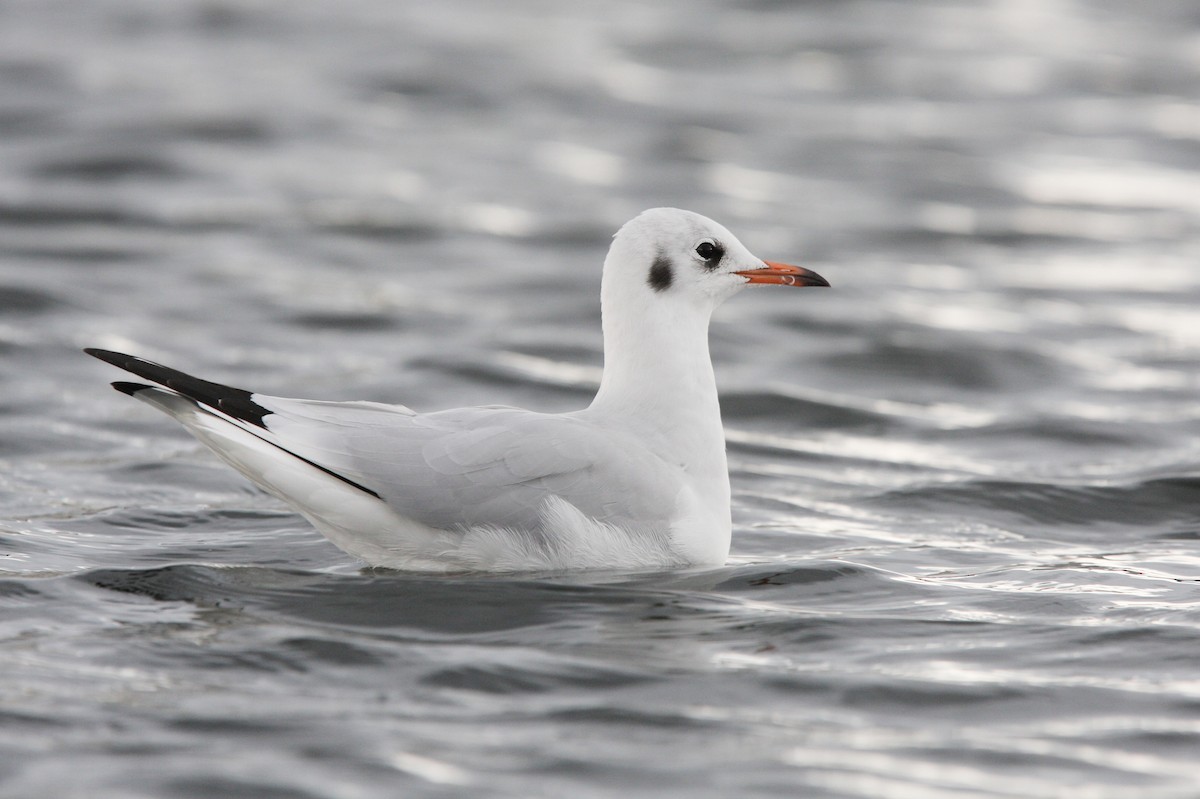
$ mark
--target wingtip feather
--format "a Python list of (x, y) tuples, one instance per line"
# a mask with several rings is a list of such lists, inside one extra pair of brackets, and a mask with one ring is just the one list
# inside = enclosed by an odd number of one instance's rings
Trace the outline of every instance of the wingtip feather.
[(113, 388), (122, 393), (132, 396), (141, 391), (153, 388), (154, 387), (146, 384), (132, 382), (118, 381), (111, 384)]
[(131, 356), (121, 353), (98, 348), (90, 348), (83, 348), (83, 352), (91, 356), (116, 366), (123, 368), (123, 364), (129, 360)]

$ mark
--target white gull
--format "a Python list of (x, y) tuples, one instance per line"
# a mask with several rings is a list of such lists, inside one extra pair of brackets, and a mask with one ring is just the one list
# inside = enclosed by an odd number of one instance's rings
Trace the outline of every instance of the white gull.
[(418, 413), (403, 406), (368, 402), (329, 402), (268, 396), (199, 379), (136, 357), (93, 348), (85, 351), (157, 385), (121, 382), (113, 386), (172, 415), (216, 454), (263, 489), (292, 506), (341, 549), (373, 566), (426, 571), (495, 571), (670, 568), (721, 564), (728, 558), (731, 533), (730, 488), (720, 410), (707, 339), (709, 319), (716, 306), (748, 285), (827, 286), (825, 279), (805, 268), (757, 259), (722, 225), (690, 211), (659, 207), (644, 212), (618, 230), (604, 264), (601, 293), (605, 367), (599, 389), (589, 408), (553, 415), (497, 405)]

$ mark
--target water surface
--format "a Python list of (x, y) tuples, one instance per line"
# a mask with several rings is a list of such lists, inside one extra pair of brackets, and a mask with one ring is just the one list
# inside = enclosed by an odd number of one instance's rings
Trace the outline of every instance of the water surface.
[[(1200, 15), (1189, 1), (1109, 2), (588, 3), (186, 2), (52, 0), (0, 5), (0, 795), (16, 797), (771, 796), (840, 797), (1193, 797), (1200, 782), (1200, 404)], [(719, 311), (711, 335), (727, 430), (735, 509), (734, 557), (724, 568), (682, 573), (426, 577), (364, 569), (214, 459), (165, 418), (105, 388), (114, 371), (81, 355), (83, 345), (125, 350), (264, 393), (401, 402), (422, 410), (496, 401), (555, 412), (585, 405), (599, 380), (599, 265), (613, 229), (645, 207), (683, 205), (723, 221), (758, 255), (817, 268), (833, 291), (747, 291)]]

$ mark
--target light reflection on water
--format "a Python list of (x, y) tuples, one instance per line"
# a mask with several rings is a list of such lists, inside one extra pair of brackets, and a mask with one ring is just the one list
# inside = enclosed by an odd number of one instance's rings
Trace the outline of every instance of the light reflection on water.
[[(1195, 792), (1198, 523), (1200, 300), (1196, 12), (1186, 0), (1125, 8), (1108, 3), (602, 4), (253, 4), (116, 0), (101, 4), (30, 3), (0, 10), (0, 629), (2, 792), (16, 796), (445, 796), (467, 788), (501, 796), (625, 794), (867, 796), (1190, 796)], [(711, 337), (734, 474), (735, 550), (726, 568), (682, 573), (423, 577), (363, 569), (153, 414), (104, 388), (111, 376), (77, 352), (84, 345), (129, 351), (267, 393), (400, 402), (421, 409), (499, 402), (556, 411), (583, 405), (600, 378), (599, 266), (612, 231), (638, 210), (668, 203), (715, 216), (760, 255), (813, 266), (835, 285), (821, 294), (746, 292), (716, 314)]]

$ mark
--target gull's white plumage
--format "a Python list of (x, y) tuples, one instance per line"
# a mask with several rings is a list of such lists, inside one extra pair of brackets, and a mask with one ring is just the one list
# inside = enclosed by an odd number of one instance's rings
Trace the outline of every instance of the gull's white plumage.
[(589, 408), (563, 415), (492, 406), (418, 414), (405, 407), (366, 402), (340, 403), (270, 397), (203, 381), (141, 359), (100, 350), (88, 352), (160, 385), (119, 383), (114, 386), (172, 415), (215, 453), (262, 488), (292, 505), (339, 547), (373, 565), (418, 570), (477, 570), (642, 569), (723, 563), (730, 546), (730, 491), (716, 387), (707, 345), (708, 321), (715, 306), (750, 282), (827, 286), (814, 272), (754, 258), (723, 226), (697, 214), (675, 209), (652, 209), (631, 220), (617, 233), (603, 268), (602, 293), (605, 364), (600, 390)]

